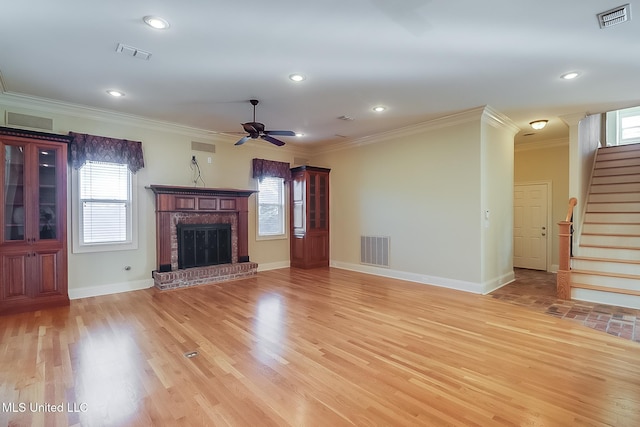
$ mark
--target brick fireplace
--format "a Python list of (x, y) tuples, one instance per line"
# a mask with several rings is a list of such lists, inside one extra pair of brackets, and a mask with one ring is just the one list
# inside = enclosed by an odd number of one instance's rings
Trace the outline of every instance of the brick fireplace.
[[(148, 188), (154, 192), (156, 199), (156, 237), (157, 269), (153, 273), (155, 287), (161, 290), (180, 288), (202, 284), (226, 281), (256, 275), (258, 265), (249, 261), (248, 246), (248, 197), (256, 191), (247, 190), (221, 189), (152, 185)], [(231, 263), (219, 264), (188, 268), (179, 268), (179, 247), (178, 228), (193, 225), (214, 225), (229, 225), (231, 229)]]

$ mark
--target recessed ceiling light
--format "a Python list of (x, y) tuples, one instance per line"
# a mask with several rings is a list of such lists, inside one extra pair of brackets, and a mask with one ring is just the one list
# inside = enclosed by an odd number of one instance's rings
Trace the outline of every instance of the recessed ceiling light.
[(377, 106), (373, 108), (373, 111), (378, 112), (382, 112), (386, 110), (386, 107), (382, 106)]
[(153, 28), (163, 30), (169, 28), (169, 22), (164, 19), (159, 17), (153, 16), (146, 16), (142, 19), (145, 23)]
[(300, 82), (305, 80), (306, 78), (307, 77), (302, 74), (295, 73), (290, 75), (289, 74), (289, 79), (295, 82)]
[(122, 92), (117, 90), (107, 90), (106, 92), (110, 95), (114, 97), (122, 97), (126, 95)]
[(296, 138), (297, 137), (302, 137), (306, 135), (303, 133), (295, 133)]
[(544, 128), (547, 125), (548, 121), (549, 120), (535, 120), (537, 121), (530, 122), (531, 127), (536, 130), (540, 130)]
[(579, 73), (577, 72), (569, 72), (562, 75), (561, 74), (561, 78), (566, 80), (570, 80), (574, 79), (579, 76)]

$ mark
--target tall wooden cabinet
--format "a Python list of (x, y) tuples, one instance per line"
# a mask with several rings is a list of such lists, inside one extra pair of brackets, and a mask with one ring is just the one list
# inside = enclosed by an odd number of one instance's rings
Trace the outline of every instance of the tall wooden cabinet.
[(329, 177), (330, 169), (310, 166), (301, 166), (292, 169), (291, 196), (291, 210), (290, 263), (292, 267), (303, 268), (315, 268), (329, 265)]
[(0, 314), (40, 309), (45, 307), (68, 304), (67, 275), (66, 195), (67, 191), (67, 137), (63, 136), (5, 128), (0, 128), (0, 155), (2, 170), (0, 174), (0, 186), (3, 204), (0, 210), (0, 292)]

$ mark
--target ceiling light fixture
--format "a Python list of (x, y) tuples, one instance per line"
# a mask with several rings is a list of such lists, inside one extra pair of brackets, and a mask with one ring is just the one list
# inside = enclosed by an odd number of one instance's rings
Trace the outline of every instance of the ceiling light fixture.
[(536, 130), (540, 130), (544, 128), (547, 125), (548, 121), (548, 120), (538, 120), (530, 122), (531, 127)]
[(382, 112), (386, 110), (386, 107), (382, 106), (377, 106), (373, 108), (373, 111), (378, 112)]
[(299, 74), (296, 73), (289, 75), (289, 79), (295, 82), (300, 82), (306, 80), (306, 76), (302, 75), (304, 74)]
[(579, 76), (579, 73), (574, 71), (575, 72), (569, 72), (562, 75), (561, 76), (562, 79), (566, 80), (570, 80), (574, 79)]
[(114, 97), (122, 97), (126, 95), (122, 92), (117, 90), (107, 90), (106, 92), (110, 95)]
[(159, 17), (153, 16), (144, 16), (143, 21), (148, 25), (155, 29), (163, 30), (169, 28), (169, 22), (164, 19)]
[(302, 137), (306, 135), (303, 133), (298, 133), (300, 132), (296, 133), (295, 134), (296, 137)]

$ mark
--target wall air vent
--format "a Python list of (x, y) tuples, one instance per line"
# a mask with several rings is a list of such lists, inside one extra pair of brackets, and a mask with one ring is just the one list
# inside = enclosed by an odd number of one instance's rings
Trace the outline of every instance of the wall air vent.
[(606, 28), (629, 21), (631, 18), (630, 4), (626, 4), (604, 12), (597, 14), (598, 21), (601, 29)]
[(215, 153), (215, 145), (213, 144), (206, 143), (194, 141), (191, 141), (191, 149), (195, 151), (201, 151), (206, 152)]
[(361, 263), (381, 267), (389, 267), (390, 241), (390, 236), (361, 236)]
[(49, 118), (35, 116), (23, 114), (12, 112), (6, 111), (6, 121), (7, 126), (42, 130), (49, 131), (53, 131), (53, 119)]

